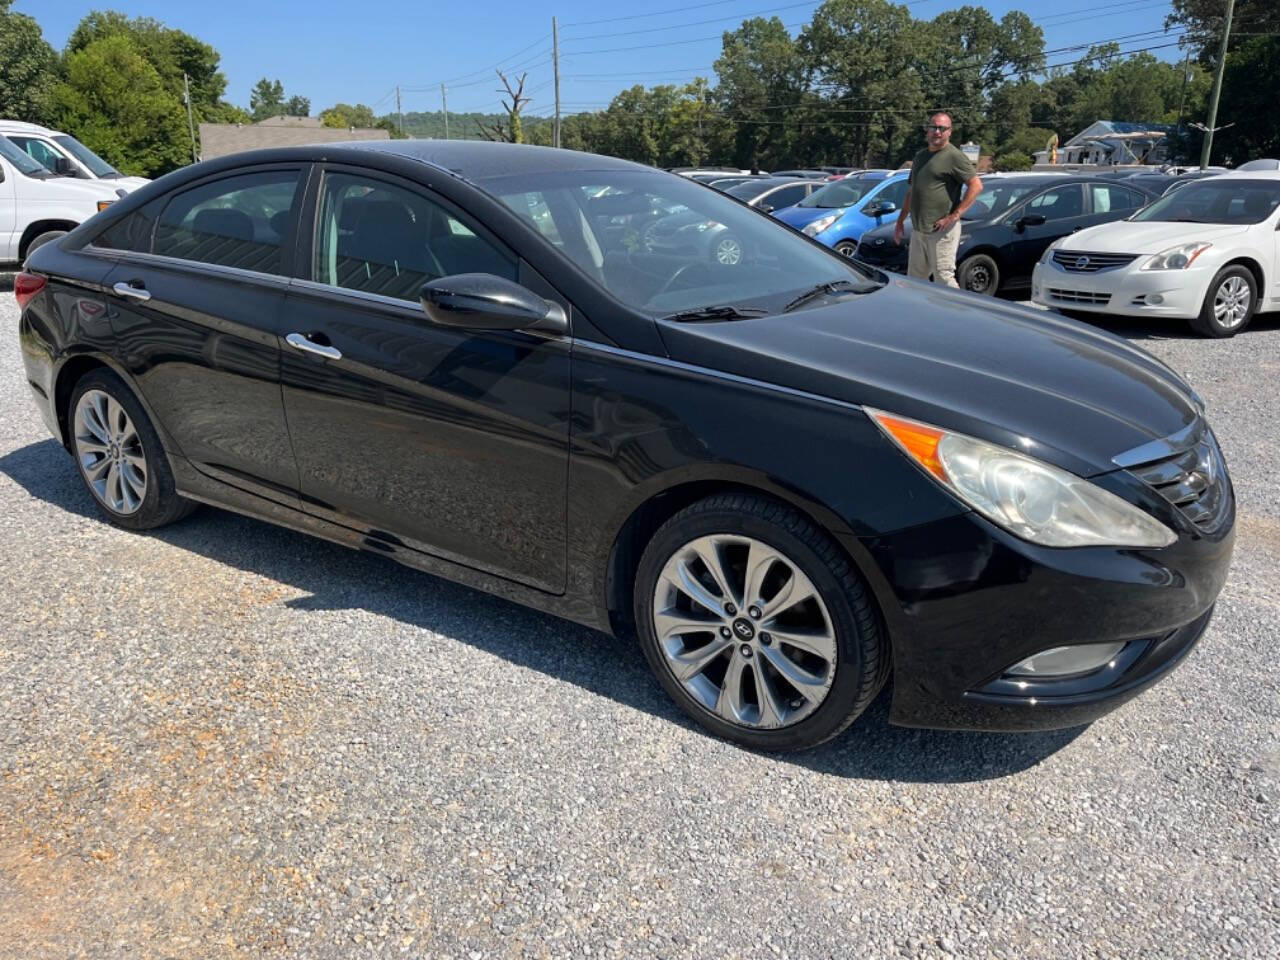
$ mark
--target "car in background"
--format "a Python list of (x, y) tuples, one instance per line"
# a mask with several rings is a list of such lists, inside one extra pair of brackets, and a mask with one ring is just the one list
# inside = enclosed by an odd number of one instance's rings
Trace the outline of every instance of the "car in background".
[[(957, 282), (963, 289), (982, 294), (1010, 293), (1028, 288), (1036, 262), (1051, 243), (1076, 231), (1131, 215), (1153, 199), (1152, 194), (1128, 181), (1111, 181), (1092, 176), (1030, 173), (985, 175), (983, 191), (962, 219), (960, 241), (957, 253)], [(905, 274), (911, 226), (908, 218), (902, 246), (893, 245), (893, 224), (864, 234), (855, 256), (864, 263)]]
[(21, 264), (31, 252), (43, 245), (59, 238), (120, 198), (117, 192), (102, 182), (55, 175), (4, 136), (0, 134), (0, 264)]
[(1102, 314), (1182, 319), (1203, 336), (1228, 338), (1245, 329), (1256, 313), (1280, 308), (1280, 174), (1260, 171), (1226, 173), (1195, 182), (1168, 194), (1123, 222), (1109, 223), (1066, 236), (1047, 249), (1034, 270), (1031, 298), (1037, 303), (1079, 316)]
[(863, 233), (885, 222), (885, 218), (897, 212), (906, 196), (908, 171), (871, 170), (830, 183), (795, 206), (773, 213), (777, 218), (832, 248), (844, 256), (852, 256)]
[(741, 183), (728, 188), (725, 192), (767, 213), (771, 213), (796, 204), (824, 186), (821, 182), (789, 177), (775, 176)]
[(730, 176), (707, 180), (705, 179), (700, 181), (716, 189), (723, 191), (731, 187), (742, 183), (756, 181), (763, 179), (768, 175), (754, 175), (748, 174), (744, 175)]
[(69, 176), (87, 180), (100, 180), (124, 193), (152, 182), (144, 177), (125, 176), (73, 136), (35, 124), (0, 119), (0, 133), (51, 172), (61, 176)]
[(820, 180), (824, 181), (828, 179), (831, 175), (825, 171), (809, 169), (795, 169), (789, 170), (772, 171), (772, 176), (779, 177), (794, 177), (806, 179)]

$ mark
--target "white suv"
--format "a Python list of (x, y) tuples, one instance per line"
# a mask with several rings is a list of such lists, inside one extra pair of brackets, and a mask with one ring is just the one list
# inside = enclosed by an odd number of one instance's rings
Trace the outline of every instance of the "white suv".
[(87, 180), (100, 180), (116, 189), (130, 191), (151, 182), (148, 178), (123, 175), (109, 163), (71, 135), (35, 124), (17, 121), (0, 119), (0, 134), (52, 172)]
[(21, 263), (31, 250), (68, 232), (118, 199), (119, 195), (107, 182), (56, 176), (0, 134), (0, 264)]

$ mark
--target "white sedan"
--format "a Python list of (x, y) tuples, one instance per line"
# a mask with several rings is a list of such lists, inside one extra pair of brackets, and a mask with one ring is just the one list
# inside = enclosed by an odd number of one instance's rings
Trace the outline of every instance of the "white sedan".
[(1047, 249), (1032, 273), (1032, 298), (1036, 303), (1069, 313), (1165, 317), (1186, 320), (1196, 332), (1213, 337), (1229, 337), (1244, 329), (1254, 314), (1280, 308), (1280, 172), (1235, 172), (1198, 181), (1162, 197), (1129, 218), (1091, 227), (1060, 239)]

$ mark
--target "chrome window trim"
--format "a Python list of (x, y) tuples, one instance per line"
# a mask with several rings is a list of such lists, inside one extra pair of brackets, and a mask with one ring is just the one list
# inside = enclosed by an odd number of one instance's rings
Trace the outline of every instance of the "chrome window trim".
[(244, 279), (266, 282), (271, 285), (287, 288), (290, 278), (281, 274), (269, 273), (163, 255), (133, 251), (108, 251), (95, 248), (87, 244), (80, 252), (119, 263), (137, 262), (143, 265), (148, 264), (165, 267), (176, 267), (233, 279)]

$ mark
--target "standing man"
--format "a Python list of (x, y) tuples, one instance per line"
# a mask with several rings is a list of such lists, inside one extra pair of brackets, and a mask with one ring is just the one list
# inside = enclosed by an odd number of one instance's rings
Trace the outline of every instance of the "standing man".
[(894, 243), (902, 244), (905, 216), (911, 213), (913, 228), (909, 249), (908, 276), (926, 278), (932, 274), (934, 282), (958, 288), (955, 275), (957, 251), (961, 235), (960, 219), (973, 203), (982, 189), (982, 184), (973, 165), (963, 152), (950, 143), (952, 121), (949, 113), (936, 112), (924, 127), (928, 147), (915, 155), (909, 177), (909, 190), (894, 228)]

